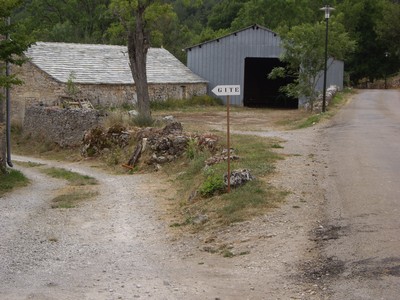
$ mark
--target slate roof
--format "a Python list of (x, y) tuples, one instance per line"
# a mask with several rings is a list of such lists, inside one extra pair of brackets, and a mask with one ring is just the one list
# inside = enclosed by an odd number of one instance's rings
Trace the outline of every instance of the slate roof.
[[(129, 60), (126, 46), (83, 44), (37, 42), (28, 49), (25, 53), (32, 63), (58, 81), (64, 83), (68, 82), (71, 74), (74, 74), (74, 83), (91, 84), (134, 84), (129, 65)], [(166, 49), (160, 48), (150, 48), (147, 57), (147, 72), (148, 82), (156, 84), (167, 83), (205, 83), (207, 81), (195, 74), (170, 53)]]

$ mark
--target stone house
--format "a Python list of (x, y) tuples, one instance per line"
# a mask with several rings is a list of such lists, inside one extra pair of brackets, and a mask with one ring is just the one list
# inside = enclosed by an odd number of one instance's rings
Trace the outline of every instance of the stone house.
[[(53, 105), (60, 105), (61, 101), (72, 97), (76, 99), (89, 101), (95, 106), (119, 106), (125, 104), (134, 104), (136, 100), (135, 86), (129, 66), (127, 47), (123, 46), (63, 43), (53, 43), (37, 42), (25, 52), (29, 60), (21, 67), (13, 66), (13, 73), (18, 74), (19, 78), (23, 80), (24, 84), (12, 88), (12, 118), (14, 122), (23, 122), (26, 107), (34, 104)], [(198, 95), (204, 95), (207, 90), (207, 81), (195, 74), (164, 48), (151, 48), (148, 53), (147, 62), (147, 73), (151, 100), (164, 100), (170, 98), (180, 99)]]

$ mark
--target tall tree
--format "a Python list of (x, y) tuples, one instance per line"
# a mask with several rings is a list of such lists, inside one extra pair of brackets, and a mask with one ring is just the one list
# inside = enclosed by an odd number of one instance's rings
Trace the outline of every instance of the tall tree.
[(137, 107), (140, 118), (151, 119), (150, 102), (147, 79), (146, 60), (148, 51), (151, 44), (152, 32), (155, 33), (158, 24), (168, 12), (172, 11), (172, 7), (162, 1), (152, 0), (113, 0), (110, 7), (119, 20), (124, 30), (126, 35), (131, 72), (135, 83), (137, 96)]
[(239, 12), (237, 17), (232, 24), (233, 29), (238, 29), (257, 23), (276, 31), (278, 27), (285, 26), (290, 27), (304, 23), (312, 23), (320, 19), (317, 17), (320, 15), (319, 8), (321, 5), (318, 1), (308, 0), (248, 0), (242, 7)]
[(6, 90), (10, 88), (13, 85), (22, 83), (16, 76), (12, 75), (7, 72), (7, 65), (12, 64), (21, 65), (24, 61), (22, 55), (29, 45), (28, 40), (20, 36), (14, 36), (9, 38), (14, 31), (16, 26), (10, 24), (8, 21), (12, 14), (13, 10), (17, 8), (21, 4), (22, 0), (2, 0), (2, 3), (0, 7), (0, 173), (5, 173), (6, 169), (6, 160), (7, 162), (6, 153), (6, 127), (5, 120), (6, 122), (5, 110)]
[(389, 2), (383, 9), (383, 18), (378, 21), (376, 28), (377, 36), (378, 40), (384, 44), (385, 48), (383, 68), (383, 76), (394, 73), (400, 71), (400, 2), (394, 3)]
[[(377, 25), (383, 18), (383, 14), (384, 8), (390, 3), (386, 0), (344, 0), (336, 5), (337, 11), (336, 15), (341, 22), (345, 26), (346, 30), (357, 43), (356, 49), (352, 54), (347, 61), (347, 68), (350, 74), (350, 79), (356, 85), (360, 79), (366, 78), (372, 81), (377, 78), (381, 78), (383, 73), (382, 68), (385, 61), (385, 52), (388, 51), (384, 41), (379, 39), (376, 31)], [(390, 21), (396, 22), (395, 19)]]

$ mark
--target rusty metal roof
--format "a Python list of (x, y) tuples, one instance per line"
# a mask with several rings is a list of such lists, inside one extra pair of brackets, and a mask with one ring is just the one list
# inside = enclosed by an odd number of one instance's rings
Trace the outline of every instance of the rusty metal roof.
[[(55, 79), (60, 82), (68, 82), (72, 74), (74, 77), (74, 82), (85, 84), (133, 84), (133, 80), (130, 68), (127, 50), (127, 46), (84, 44), (61, 43), (37, 42), (26, 51), (26, 55), (30, 59), (32, 63)], [(203, 83), (207, 81), (195, 74), (169, 52), (165, 49), (161, 48), (150, 48), (147, 57), (147, 71), (148, 83)]]

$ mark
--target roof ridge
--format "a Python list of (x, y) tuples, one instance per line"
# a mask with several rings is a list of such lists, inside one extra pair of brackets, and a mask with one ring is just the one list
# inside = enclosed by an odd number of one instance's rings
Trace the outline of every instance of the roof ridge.
[(194, 45), (189, 47), (184, 48), (186, 51), (199, 46), (223, 39), (232, 35), (235, 35), (243, 31), (247, 30), (251, 28), (256, 29), (262, 29), (270, 32), (276, 35), (277, 35), (277, 33), (266, 27), (258, 24), (257, 23), (235, 31), (225, 35), (200, 43)]

